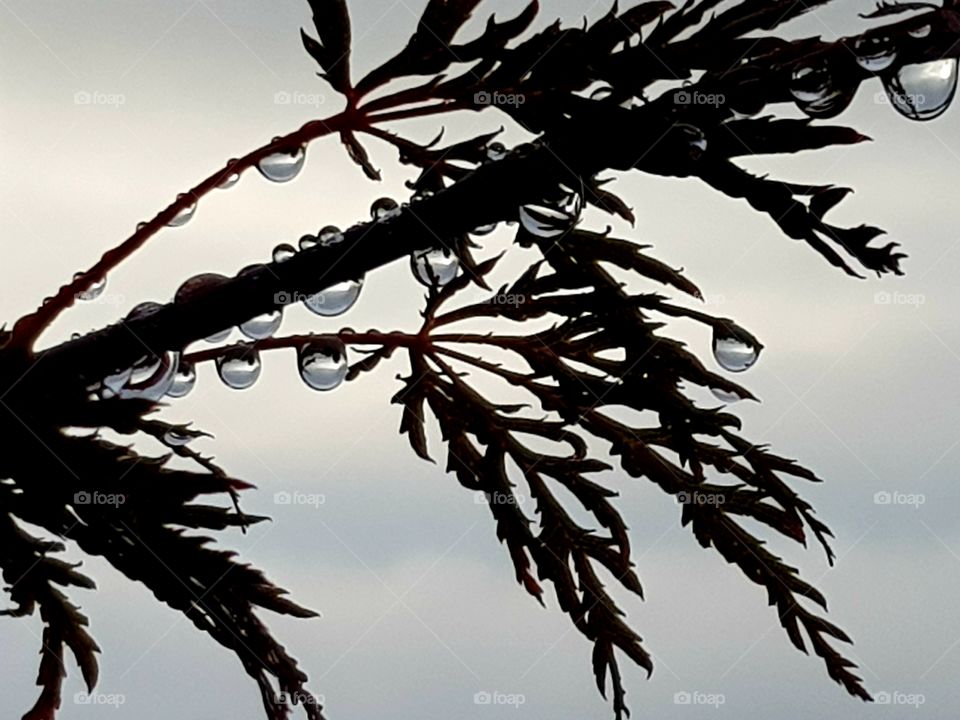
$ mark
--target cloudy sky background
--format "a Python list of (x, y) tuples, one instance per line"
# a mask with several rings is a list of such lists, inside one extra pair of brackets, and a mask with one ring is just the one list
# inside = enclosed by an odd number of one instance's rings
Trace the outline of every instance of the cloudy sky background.
[[(858, 190), (834, 211), (833, 221), (884, 226), (909, 252), (906, 278), (853, 281), (780, 233), (767, 218), (694, 182), (629, 175), (617, 184), (638, 214), (637, 227), (616, 230), (655, 247), (656, 256), (686, 270), (722, 312), (754, 331), (768, 348), (744, 381), (764, 402), (739, 407), (747, 437), (801, 460), (828, 481), (802, 490), (836, 532), (839, 563), (829, 570), (817, 551), (774, 545), (828, 595), (832, 618), (856, 639), (852, 655), (872, 692), (922, 694), (922, 707), (864, 706), (829, 681), (819, 660), (798, 654), (783, 635), (763, 593), (679, 528), (677, 507), (657, 491), (614, 471), (603, 479), (620, 489), (648, 601), (626, 600), (626, 609), (657, 661), (653, 679), (623, 664), (635, 718), (791, 718), (948, 717), (960, 710), (960, 620), (953, 606), (960, 592), (957, 469), (960, 462), (960, 328), (955, 317), (960, 269), (955, 188), (960, 177), (960, 118), (955, 110), (928, 124), (910, 123), (889, 108), (877, 82), (865, 84), (843, 120), (874, 138), (873, 144), (749, 162), (750, 169), (797, 181), (848, 185)], [(605, 718), (612, 714), (594, 689), (587, 645), (554, 606), (543, 610), (517, 586), (487, 510), (439, 469), (417, 460), (396, 432), (400, 412), (389, 401), (402, 360), (327, 396), (307, 391), (297, 376), (291, 354), (266, 356), (263, 376), (253, 391), (230, 392), (204, 367), (195, 393), (168, 409), (169, 419), (195, 421), (217, 437), (202, 444), (233, 472), (260, 486), (244, 500), (247, 511), (274, 515), (275, 521), (225, 540), (324, 618), (311, 621), (267, 620), (308, 671), (332, 718)], [(65, 3), (46, 0), (0, 0), (0, 214), (4, 229), (0, 318), (11, 321), (221, 163), (338, 106), (297, 39), (310, 16), (306, 2), (200, 1)], [(312, 145), (303, 174), (289, 185), (271, 185), (254, 173), (204, 201), (189, 226), (162, 233), (112, 277), (102, 300), (75, 309), (48, 335), (51, 343), (112, 321), (141, 300), (167, 301), (183, 279), (199, 271), (230, 272), (267, 257), (273, 245), (330, 223), (346, 226), (365, 217), (379, 195), (402, 197), (407, 174), (388, 147), (370, 145), (386, 179), (379, 187), (365, 180), (334, 140)], [(102, 590), (76, 594), (104, 651), (99, 692), (124, 695), (120, 709), (76, 705), (82, 682), (71, 666), (62, 718), (261, 718), (257, 691), (235, 659), (100, 561), (85, 563)], [(300, 308), (288, 311), (284, 331), (414, 327), (422, 293), (403, 262), (369, 275), (360, 302), (341, 322), (321, 321)], [(353, 2), (355, 77), (404, 44), (424, 2), (415, 0)], [(0, 705), (11, 715), (32, 704), (41, 622), (36, 618), (3, 622)], [(791, 26), (796, 35), (842, 36), (867, 26), (856, 18), (870, 3), (841, 0)], [(539, 24), (559, 15), (571, 23), (606, 12), (607, 3), (545, 0)], [(505, 119), (492, 110), (446, 120), (450, 138), (497, 128)], [(323, 493), (322, 507), (273, 505), (275, 491)], [(878, 490), (924, 494), (921, 507), (876, 505)], [(676, 692), (723, 694), (720, 708), (676, 705)], [(521, 707), (475, 705), (476, 692), (523, 694)], [(708, 334), (677, 326), (695, 351), (710, 362)], [(922, 304), (878, 304), (877, 292), (922, 295)], [(435, 135), (433, 122), (408, 123), (405, 131), (421, 141)], [(112, 104), (76, 104), (76, 92), (123, 99)], [(515, 14), (520, 0), (488, 0), (484, 8)], [(276, 93), (303, 93), (304, 104), (277, 104)], [(510, 243), (506, 230), (489, 241), (497, 249)]]

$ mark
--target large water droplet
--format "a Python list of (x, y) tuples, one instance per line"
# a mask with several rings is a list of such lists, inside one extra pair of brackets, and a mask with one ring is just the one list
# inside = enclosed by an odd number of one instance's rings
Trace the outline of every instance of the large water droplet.
[(224, 384), (233, 389), (240, 390), (252, 387), (260, 376), (262, 368), (259, 352), (251, 348), (237, 347), (230, 350), (216, 360), (217, 372)]
[(715, 329), (713, 339), (713, 353), (716, 360), (721, 367), (731, 372), (741, 372), (747, 370), (755, 364), (758, 358), (760, 350), (753, 344), (741, 339), (726, 331)]
[(304, 166), (305, 158), (305, 149), (301, 146), (293, 150), (277, 152), (266, 156), (259, 161), (257, 168), (264, 177), (271, 181), (281, 183), (287, 182), (295, 178)]
[(298, 356), (299, 371), (302, 378), (307, 385), (313, 389), (321, 391), (329, 391), (339, 386), (344, 380), (348, 371), (345, 345), (340, 341), (335, 339), (321, 339), (308, 343), (299, 349)]
[(279, 328), (282, 322), (283, 315), (282, 308), (277, 310), (257, 316), (243, 323), (239, 327), (240, 331), (247, 337), (252, 340), (261, 340), (272, 336)]
[(346, 312), (356, 303), (363, 285), (363, 279), (359, 280), (350, 280), (338, 283), (310, 296), (304, 300), (304, 304), (309, 310), (318, 315), (328, 317), (340, 315)]
[(298, 246), (301, 251), (307, 250), (314, 247), (318, 245), (318, 238), (313, 235), (305, 234), (300, 238), (298, 242)]
[[(91, 301), (97, 299), (104, 291), (106, 284), (106, 279), (104, 278), (87, 288), (87, 289), (76, 294), (76, 299), (82, 301)], [(75, 281), (82, 277), (83, 273), (76, 273), (73, 279)]]
[(400, 215), (401, 209), (396, 201), (387, 197), (376, 200), (371, 207), (371, 216), (374, 221), (380, 221), (387, 220)]
[(119, 396), (124, 399), (144, 399), (156, 402), (169, 392), (174, 382), (179, 367), (179, 352), (166, 352), (159, 356), (153, 354), (144, 357), (133, 366), (131, 375), (127, 384), (119, 391)]
[[(170, 227), (179, 227), (184, 225), (191, 220), (195, 213), (196, 209), (196, 202), (192, 202), (177, 212), (171, 220), (166, 224)], [(178, 196), (178, 201), (183, 199), (184, 195)]]
[(524, 205), (519, 210), (518, 217), (525, 230), (532, 235), (541, 238), (551, 238), (560, 236), (574, 227), (579, 220), (582, 207), (582, 197), (579, 190), (564, 184), (559, 184), (556, 189), (540, 202)]
[(186, 303), (204, 295), (214, 288), (229, 280), (225, 276), (215, 273), (203, 273), (192, 277), (187, 280), (179, 287), (174, 296), (175, 303)]
[(891, 103), (897, 111), (909, 119), (918, 120), (930, 120), (942, 114), (950, 104), (956, 92), (958, 75), (958, 62), (956, 58), (944, 58), (939, 60), (902, 66), (894, 73), (884, 78), (884, 86)]
[(295, 256), (297, 251), (292, 245), (285, 243), (281, 243), (274, 248), (272, 254), (272, 258), (275, 263), (281, 263), (291, 259)]
[(790, 91), (794, 98), (799, 109), (811, 117), (827, 118), (835, 116), (844, 110), (852, 101), (856, 88), (839, 88), (835, 86), (832, 74), (824, 62), (814, 65), (802, 66), (793, 72), (791, 80)]
[(855, 41), (853, 49), (855, 54), (857, 63), (865, 70), (869, 72), (877, 73), (888, 68), (895, 61), (897, 54), (896, 48), (889, 37), (875, 35), (860, 38)]
[(437, 248), (428, 250), (414, 252), (411, 256), (411, 269), (416, 279), (422, 284), (428, 287), (441, 287), (447, 284), (455, 278), (459, 269), (459, 260), (455, 253), (448, 248)]
[(188, 362), (181, 362), (175, 375), (174, 380), (170, 388), (167, 392), (168, 396), (174, 398), (181, 398), (186, 396), (192, 391), (195, 386), (196, 380), (196, 371), (194, 365)]
[(105, 399), (117, 396), (130, 380), (133, 372), (133, 368), (125, 368), (103, 379), (101, 390), (101, 398)]

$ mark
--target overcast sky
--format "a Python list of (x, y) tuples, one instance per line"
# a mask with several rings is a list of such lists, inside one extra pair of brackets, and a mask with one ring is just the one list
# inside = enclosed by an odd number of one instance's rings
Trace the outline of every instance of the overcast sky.
[[(821, 663), (792, 649), (762, 591), (694, 542), (669, 498), (616, 470), (602, 479), (620, 490), (647, 601), (627, 600), (629, 618), (656, 659), (653, 678), (623, 663), (634, 718), (945, 718), (960, 711), (960, 618), (953, 607), (960, 592), (957, 470), (960, 465), (960, 343), (956, 190), (960, 176), (960, 119), (955, 110), (930, 123), (911, 123), (893, 111), (876, 82), (865, 84), (844, 119), (876, 142), (750, 163), (749, 169), (796, 181), (848, 185), (858, 191), (834, 211), (833, 221), (882, 225), (909, 253), (905, 278), (853, 281), (780, 233), (769, 219), (692, 181), (625, 175), (616, 186), (637, 210), (637, 227), (615, 226), (625, 236), (654, 245), (657, 257), (685, 269), (721, 311), (760, 336), (767, 350), (744, 381), (764, 402), (740, 407), (746, 436), (802, 461), (828, 482), (799, 488), (836, 532), (839, 562), (829, 570), (817, 552), (773, 545), (827, 593), (833, 619), (858, 641), (851, 652), (872, 692), (922, 696), (923, 705), (869, 706), (849, 698), (827, 678)], [(306, 622), (267, 617), (282, 642), (299, 658), (334, 720), (397, 718), (605, 718), (613, 715), (593, 687), (588, 646), (551, 601), (544, 611), (517, 586), (487, 510), (438, 467), (418, 461), (397, 433), (399, 411), (389, 403), (402, 360), (331, 394), (312, 393), (298, 379), (291, 354), (266, 357), (261, 382), (246, 393), (228, 390), (204, 367), (195, 393), (167, 410), (170, 420), (193, 420), (217, 437), (197, 445), (261, 489), (244, 499), (248, 512), (271, 514), (276, 521), (223, 539), (323, 617)], [(73, 2), (0, 0), (0, 215), (4, 228), (0, 320), (12, 321), (188, 187), (232, 158), (339, 107), (297, 39), (310, 14), (305, 1), (195, 0)], [(204, 201), (188, 226), (162, 233), (111, 278), (103, 298), (73, 310), (49, 333), (49, 343), (112, 321), (141, 300), (168, 301), (181, 281), (198, 271), (232, 272), (268, 256), (273, 245), (330, 223), (346, 226), (366, 217), (371, 201), (384, 194), (401, 198), (408, 173), (389, 148), (370, 146), (386, 180), (378, 186), (366, 181), (334, 140), (312, 145), (301, 177), (288, 185), (271, 185), (254, 173)], [(103, 650), (100, 692), (124, 696), (117, 710), (73, 702), (83, 685), (71, 664), (62, 718), (260, 719), (259, 695), (234, 658), (99, 560), (85, 562), (101, 591), (75, 593)], [(339, 321), (320, 321), (299, 307), (288, 311), (284, 331), (412, 327), (423, 297), (404, 262), (369, 275), (359, 304)], [(355, 76), (405, 44), (424, 0), (353, 0)], [(41, 622), (37, 617), (0, 623), (0, 704), (10, 716), (33, 703)], [(835, 36), (857, 32), (870, 2), (839, 0), (794, 25), (795, 34)], [(597, 17), (607, 3), (543, 0), (541, 19)], [(448, 120), (450, 138), (497, 128), (505, 120), (493, 110)], [(324, 494), (320, 507), (274, 505), (277, 491)], [(875, 492), (922, 493), (923, 505), (877, 505)], [(523, 695), (520, 707), (474, 704), (477, 692)], [(721, 707), (675, 704), (677, 692), (723, 695)], [(693, 327), (677, 331), (709, 363), (709, 337)], [(487, 0), (486, 9), (516, 13), (521, 0)], [(418, 141), (436, 134), (429, 121), (405, 126)], [(509, 230), (490, 237), (494, 249), (509, 246)], [(878, 303), (878, 293), (896, 294), (913, 302)], [(299, 94), (299, 104), (277, 103), (278, 93)], [(601, 228), (607, 219), (590, 215), (587, 226)]]

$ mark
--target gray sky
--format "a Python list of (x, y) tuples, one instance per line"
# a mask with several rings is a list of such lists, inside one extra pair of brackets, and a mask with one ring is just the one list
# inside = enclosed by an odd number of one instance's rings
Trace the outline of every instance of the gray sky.
[[(781, 234), (766, 217), (691, 181), (627, 175), (617, 185), (639, 216), (636, 228), (616, 226), (627, 237), (655, 245), (656, 257), (685, 268), (720, 311), (760, 336), (768, 349), (744, 381), (764, 402), (739, 406), (746, 436), (807, 464), (828, 482), (800, 489), (837, 533), (838, 567), (781, 542), (773, 546), (827, 593), (833, 619), (858, 641), (852, 652), (871, 691), (923, 695), (921, 706), (864, 706), (830, 682), (819, 661), (793, 651), (759, 590), (679, 528), (677, 507), (657, 491), (614, 471), (603, 479), (620, 490), (648, 600), (625, 605), (657, 664), (652, 680), (623, 662), (634, 718), (792, 718), (949, 717), (960, 711), (960, 620), (951, 601), (960, 594), (957, 469), (960, 464), (960, 345), (956, 190), (960, 169), (960, 135), (955, 111), (927, 124), (910, 123), (890, 109), (877, 83), (866, 83), (843, 120), (874, 138), (873, 144), (749, 162), (749, 168), (794, 181), (843, 184), (858, 190), (833, 212), (834, 222), (880, 224), (909, 251), (906, 278), (854, 281)], [(230, 392), (204, 367), (196, 392), (166, 411), (171, 420), (193, 419), (217, 438), (201, 444), (232, 471), (261, 487), (244, 500), (247, 511), (274, 515), (275, 522), (225, 539), (324, 618), (312, 621), (266, 618), (308, 672), (332, 719), (609, 717), (590, 675), (589, 648), (551, 601), (545, 612), (517, 586), (487, 510), (438, 468), (418, 461), (397, 433), (399, 409), (388, 404), (402, 360), (332, 394), (313, 394), (301, 384), (289, 353), (266, 357), (262, 380), (249, 392)], [(0, 0), (0, 213), (5, 229), (1, 318), (13, 320), (223, 161), (339, 107), (299, 44), (298, 29), (310, 23), (306, 2), (198, 1), (66, 3), (47, 0)], [(267, 257), (273, 245), (330, 223), (345, 226), (365, 217), (375, 197), (400, 194), (407, 175), (391, 149), (370, 145), (386, 179), (379, 187), (364, 180), (335, 140), (312, 145), (303, 174), (289, 185), (270, 185), (252, 172), (237, 187), (206, 199), (189, 225), (162, 233), (112, 277), (102, 299), (71, 311), (49, 334), (50, 343), (112, 321), (140, 300), (167, 301), (182, 280), (198, 271), (231, 272)], [(100, 692), (125, 696), (118, 710), (73, 703), (82, 682), (71, 666), (62, 718), (261, 718), (258, 695), (235, 659), (98, 560), (85, 563), (102, 590), (72, 594), (88, 613), (103, 653)], [(290, 310), (283, 331), (412, 327), (423, 295), (403, 262), (369, 275), (361, 300), (339, 323)], [(423, 0), (353, 1), (355, 76), (405, 43)], [(2, 622), (0, 706), (21, 713), (33, 703), (40, 620)], [(856, 32), (869, 2), (839, 1), (794, 25), (797, 34), (834, 36)], [(541, 19), (595, 17), (608, 5), (544, 0)], [(490, 111), (448, 120), (449, 137), (497, 128), (505, 119)], [(275, 506), (272, 494), (282, 490), (324, 494), (322, 507)], [(523, 694), (522, 707), (476, 705), (476, 692)], [(920, 507), (875, 504), (878, 491), (924, 494)], [(724, 695), (721, 707), (674, 704), (677, 691)], [(709, 336), (681, 325), (680, 335), (709, 362)], [(877, 292), (921, 296), (922, 304), (878, 303)], [(485, 8), (517, 12), (520, 0), (489, 0)], [(433, 136), (432, 122), (406, 128), (418, 140)], [(276, 93), (301, 93), (304, 104), (277, 104)], [(489, 240), (494, 249), (509, 245), (508, 230)], [(589, 215), (586, 225), (600, 228), (608, 219)], [(94, 103), (77, 104), (76, 93), (88, 93)]]

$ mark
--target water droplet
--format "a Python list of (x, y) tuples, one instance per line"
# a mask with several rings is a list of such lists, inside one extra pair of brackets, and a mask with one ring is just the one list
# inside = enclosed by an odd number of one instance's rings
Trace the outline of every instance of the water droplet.
[(194, 388), (196, 381), (196, 371), (193, 363), (181, 362), (175, 375), (174, 380), (170, 388), (167, 392), (168, 396), (174, 398), (181, 398), (187, 396)]
[(283, 315), (282, 308), (277, 310), (257, 316), (243, 323), (239, 327), (240, 331), (247, 337), (252, 340), (261, 340), (272, 336), (279, 328), (282, 322)]
[(928, 24), (916, 27), (908, 31), (909, 36), (914, 38), (919, 39), (925, 38), (929, 36), (931, 32), (931, 26)]
[(736, 393), (727, 391), (717, 388), (710, 388), (713, 395), (720, 401), (726, 404), (732, 404), (743, 399)]
[(305, 149), (301, 146), (294, 150), (277, 152), (266, 156), (259, 161), (257, 167), (261, 174), (267, 179), (274, 182), (283, 183), (293, 180), (303, 168), (305, 160)]
[[(106, 284), (106, 279), (104, 278), (87, 288), (87, 289), (76, 294), (76, 299), (82, 301), (91, 301), (97, 299), (104, 291)], [(78, 273), (74, 275), (74, 281), (78, 280), (84, 273)]]
[(214, 288), (220, 285), (229, 279), (221, 274), (213, 273), (203, 273), (192, 277), (187, 280), (179, 287), (174, 296), (174, 302), (179, 303), (186, 303), (204, 295)]
[(332, 225), (328, 225), (321, 229), (317, 236), (320, 244), (327, 246), (343, 242), (344, 238), (343, 234), (339, 228)]
[(356, 303), (363, 285), (363, 279), (359, 280), (350, 280), (338, 283), (310, 296), (304, 300), (304, 304), (309, 310), (318, 315), (328, 317), (340, 315), (346, 312)]
[(301, 237), (298, 242), (298, 246), (301, 251), (307, 250), (317, 245), (318, 241), (317, 237), (312, 235), (306, 234)]
[[(221, 180), (217, 186), (220, 189), (229, 189), (236, 185), (239, 181), (240, 177), (240, 173), (235, 171), (228, 171)], [(231, 159), (227, 164), (228, 167), (232, 167), (237, 161), (236, 159)]]
[(156, 402), (168, 393), (174, 382), (178, 370), (180, 354), (176, 352), (166, 352), (159, 356), (152, 354), (145, 356), (133, 366), (130, 378), (126, 384), (119, 392), (119, 396), (123, 399), (144, 399)]
[(492, 142), (487, 146), (486, 153), (487, 159), (492, 162), (496, 162), (504, 159), (508, 153), (506, 148), (502, 142)]
[(590, 98), (591, 100), (598, 101), (605, 100), (612, 96), (613, 92), (612, 86), (604, 85), (596, 89), (591, 93)]
[[(191, 220), (195, 213), (197, 207), (196, 202), (192, 202), (177, 212), (171, 220), (167, 223), (168, 227), (179, 227), (184, 225)], [(182, 195), (178, 196), (178, 202), (185, 196)]]
[(698, 128), (692, 125), (680, 123), (675, 128), (680, 131), (688, 145), (690, 156), (694, 159), (698, 159), (707, 150), (707, 140), (703, 132)]
[(163, 441), (166, 445), (174, 447), (181, 447), (187, 445), (190, 441), (194, 439), (194, 436), (177, 428), (171, 428), (163, 435)]
[(298, 350), (298, 363), (300, 375), (306, 384), (313, 389), (321, 391), (329, 391), (339, 386), (344, 380), (348, 371), (345, 345), (339, 340), (335, 339), (324, 339), (309, 342)]
[(561, 184), (548, 197), (537, 203), (531, 203), (521, 207), (518, 214), (521, 224), (528, 233), (540, 238), (551, 238), (560, 236), (570, 230), (578, 222), (582, 208), (582, 197), (579, 191), (567, 185)]
[(865, 71), (877, 73), (886, 69), (896, 60), (897, 52), (889, 36), (874, 36), (860, 37), (855, 43), (853, 48), (857, 62)]
[(297, 250), (291, 245), (286, 243), (283, 243), (278, 245), (273, 249), (272, 256), (274, 263), (281, 263), (291, 259), (296, 255)]
[(422, 189), (424, 190), (419, 190), (412, 196), (411, 201), (414, 202), (419, 202), (423, 200), (434, 196), (435, 194), (432, 190), (426, 189)]
[(149, 315), (162, 308), (162, 305), (156, 302), (150, 301), (146, 301), (135, 306), (127, 315), (125, 319), (128, 320), (136, 320)]
[(825, 62), (815, 65), (803, 66), (795, 70), (792, 75), (790, 90), (799, 109), (809, 116), (823, 118), (834, 117), (844, 110), (852, 101), (856, 88), (837, 88), (834, 84), (833, 77)]
[(497, 229), (498, 223), (491, 223), (491, 224), (478, 227), (473, 230), (470, 234), (477, 236), (483, 236), (487, 235)]
[(205, 338), (205, 341), (209, 343), (220, 343), (226, 340), (230, 336), (232, 332), (232, 327), (222, 331), (211, 335)]
[(907, 118), (915, 120), (929, 120), (937, 117), (945, 111), (952, 101), (956, 91), (958, 75), (958, 62), (956, 58), (945, 58), (939, 60), (902, 66), (894, 73), (883, 80), (885, 89), (890, 100), (895, 109)]
[(455, 253), (448, 248), (437, 248), (429, 250), (414, 252), (411, 256), (411, 268), (415, 278), (422, 284), (428, 287), (441, 287), (447, 284), (455, 278), (459, 269), (459, 260)]
[(231, 349), (216, 360), (217, 372), (224, 384), (233, 389), (240, 390), (252, 387), (260, 376), (262, 368), (259, 352), (251, 348), (237, 347)]
[(388, 220), (401, 214), (401, 209), (396, 201), (387, 197), (376, 200), (371, 207), (371, 216), (374, 221)]
[(747, 370), (755, 364), (759, 356), (759, 349), (752, 344), (741, 339), (726, 331), (715, 329), (713, 339), (713, 353), (716, 360), (721, 367), (731, 372), (741, 372)]
[(115, 397), (121, 390), (130, 380), (133, 372), (133, 368), (125, 368), (103, 379), (102, 386), (101, 397)]

